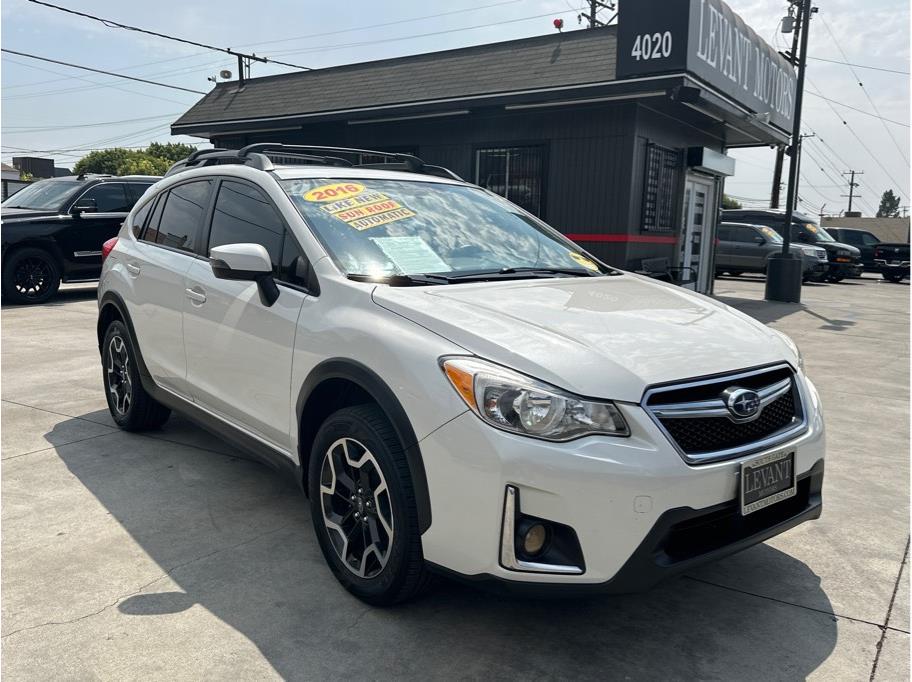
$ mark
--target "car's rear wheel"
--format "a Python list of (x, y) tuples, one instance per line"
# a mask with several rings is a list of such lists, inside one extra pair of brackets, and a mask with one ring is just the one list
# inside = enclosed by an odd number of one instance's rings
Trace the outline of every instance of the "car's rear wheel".
[(170, 415), (170, 409), (160, 404), (146, 392), (141, 382), (135, 349), (127, 328), (121, 321), (115, 320), (108, 327), (103, 341), (102, 354), (103, 378), (107, 403), (112, 417), (119, 427), (129, 431), (134, 431), (159, 428), (166, 422)]
[(22, 248), (11, 255), (4, 266), (2, 277), (2, 293), (6, 301), (17, 304), (43, 303), (51, 299), (58, 291), (60, 284), (60, 272), (54, 257), (48, 252), (39, 248)]
[(320, 428), (315, 439), (309, 463), (308, 484), (313, 524), (324, 557), (338, 580), (351, 593), (366, 602), (377, 605), (390, 605), (415, 597), (427, 587), (430, 577), (422, 555), (415, 498), (404, 450), (383, 411), (375, 405), (360, 405), (342, 409), (331, 415)]

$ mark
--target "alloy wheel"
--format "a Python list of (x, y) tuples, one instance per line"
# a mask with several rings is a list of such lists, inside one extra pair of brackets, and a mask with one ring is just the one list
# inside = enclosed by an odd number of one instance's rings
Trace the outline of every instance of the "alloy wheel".
[(18, 262), (14, 273), (13, 282), (16, 291), (21, 295), (27, 298), (38, 298), (47, 291), (51, 284), (52, 275), (51, 268), (48, 262), (41, 258), (35, 257), (27, 257)]
[(120, 335), (113, 335), (110, 340), (108, 346), (106, 371), (108, 388), (115, 410), (122, 415), (126, 414), (132, 402), (132, 384), (130, 376), (130, 360), (125, 341)]
[(338, 556), (349, 571), (360, 578), (373, 578), (383, 570), (389, 558), (394, 536), (394, 527), (391, 498), (384, 476), (374, 455), (362, 443), (350, 438), (341, 438), (332, 443), (325, 454), (321, 470), (320, 491), (323, 520), (331, 542)]

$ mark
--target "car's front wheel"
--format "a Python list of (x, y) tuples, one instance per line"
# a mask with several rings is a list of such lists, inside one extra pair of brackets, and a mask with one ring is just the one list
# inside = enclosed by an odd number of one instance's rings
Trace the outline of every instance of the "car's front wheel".
[(54, 258), (49, 252), (39, 248), (22, 248), (12, 254), (4, 265), (2, 276), (2, 293), (6, 301), (17, 304), (43, 303), (51, 299), (60, 287), (60, 271)]
[(120, 428), (130, 431), (136, 431), (157, 428), (163, 425), (170, 415), (170, 409), (157, 402), (142, 386), (136, 355), (128, 329), (121, 321), (115, 320), (108, 327), (103, 341), (102, 352), (103, 378), (106, 398), (111, 416)]
[(342, 409), (331, 415), (320, 428), (314, 442), (309, 464), (308, 487), (313, 523), (320, 546), (326, 560), (339, 582), (353, 594), (366, 602), (377, 605), (390, 605), (413, 598), (425, 589), (430, 579), (422, 554), (415, 498), (405, 452), (385, 414), (377, 405), (361, 405)]
[(893, 283), (899, 283), (903, 278), (903, 274), (894, 274), (882, 273), (882, 277), (886, 280)]

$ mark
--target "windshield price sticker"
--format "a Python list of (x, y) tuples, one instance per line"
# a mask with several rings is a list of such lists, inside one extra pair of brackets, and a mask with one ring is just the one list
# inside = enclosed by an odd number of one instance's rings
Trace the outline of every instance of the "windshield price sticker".
[(304, 200), (314, 202), (322, 202), (340, 200), (359, 195), (367, 189), (363, 184), (351, 182), (344, 182), (325, 185), (312, 189), (304, 194)]
[(388, 195), (378, 192), (369, 192), (367, 193), (333, 202), (320, 207), (323, 210), (331, 214), (334, 214), (344, 210), (389, 199)]
[(574, 252), (570, 252), (569, 255), (573, 260), (585, 268), (594, 271), (598, 271), (598, 265), (594, 261), (579, 253)]
[(346, 221), (348, 225), (357, 230), (362, 231), (370, 228), (379, 226), (403, 219), (414, 217), (417, 214), (405, 207), (401, 207), (396, 209), (362, 218)]

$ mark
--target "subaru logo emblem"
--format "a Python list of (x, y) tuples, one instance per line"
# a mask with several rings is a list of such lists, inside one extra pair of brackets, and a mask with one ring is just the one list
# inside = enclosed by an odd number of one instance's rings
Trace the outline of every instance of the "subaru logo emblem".
[(748, 419), (757, 415), (760, 412), (761, 402), (759, 394), (755, 391), (748, 389), (737, 387), (730, 387), (724, 391), (722, 397), (728, 410), (735, 419)]

